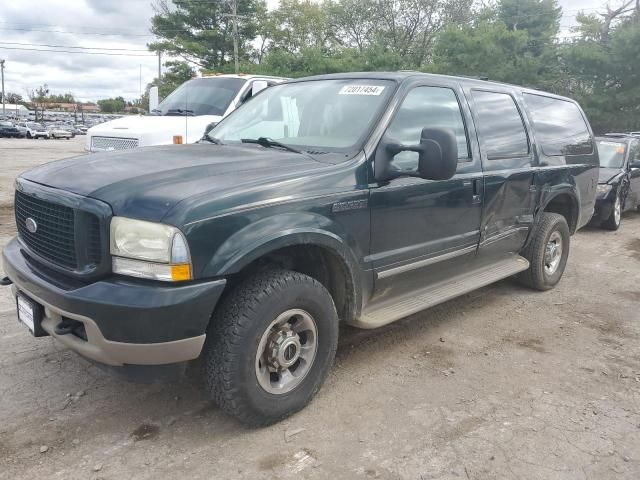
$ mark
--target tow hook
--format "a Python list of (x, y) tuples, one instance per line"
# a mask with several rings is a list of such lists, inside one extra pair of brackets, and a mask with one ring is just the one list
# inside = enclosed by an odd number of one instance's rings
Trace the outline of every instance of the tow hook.
[(63, 318), (63, 320), (56, 325), (54, 330), (57, 335), (66, 335), (72, 333), (78, 326), (82, 326), (82, 323), (71, 319)]
[(0, 286), (8, 286), (14, 283), (12, 281), (9, 277), (5, 277), (0, 280)]

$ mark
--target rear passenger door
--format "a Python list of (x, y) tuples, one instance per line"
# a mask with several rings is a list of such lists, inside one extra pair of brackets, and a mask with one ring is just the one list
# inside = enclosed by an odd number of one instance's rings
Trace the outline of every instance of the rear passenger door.
[(473, 115), (479, 139), (484, 180), (484, 201), (480, 231), (479, 255), (493, 254), (500, 255), (509, 252), (517, 252), (521, 250), (533, 223), (536, 193), (535, 172), (533, 165), (533, 155), (524, 117), (511, 91), (498, 89), (485, 89), (469, 88), (467, 93), (473, 107)]

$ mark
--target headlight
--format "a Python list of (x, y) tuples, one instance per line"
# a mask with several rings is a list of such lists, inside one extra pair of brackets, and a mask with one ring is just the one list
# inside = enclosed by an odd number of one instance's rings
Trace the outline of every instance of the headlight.
[(601, 196), (604, 196), (610, 192), (612, 188), (612, 186), (608, 184), (598, 184), (597, 187), (597, 194)]
[(135, 220), (122, 217), (114, 217), (111, 222), (110, 231), (110, 252), (113, 257), (112, 266), (114, 273), (145, 278), (167, 281), (179, 281), (192, 279), (192, 271), (189, 251), (187, 243), (181, 231), (175, 227), (158, 223)]

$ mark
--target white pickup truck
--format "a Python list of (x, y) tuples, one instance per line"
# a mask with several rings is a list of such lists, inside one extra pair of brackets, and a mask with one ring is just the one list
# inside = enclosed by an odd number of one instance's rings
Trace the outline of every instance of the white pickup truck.
[(93, 152), (128, 149), (145, 146), (179, 143), (194, 143), (201, 138), (210, 124), (215, 124), (261, 90), (286, 80), (285, 78), (253, 75), (226, 75), (204, 76), (187, 81), (175, 90), (155, 108), (152, 100), (150, 114), (143, 116), (129, 116), (97, 125), (87, 131), (86, 150)]

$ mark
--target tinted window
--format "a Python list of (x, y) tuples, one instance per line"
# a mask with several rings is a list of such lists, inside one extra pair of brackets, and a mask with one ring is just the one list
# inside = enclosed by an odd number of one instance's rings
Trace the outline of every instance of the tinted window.
[(635, 140), (631, 142), (630, 161), (636, 161), (640, 160), (640, 141), (636, 140)]
[(593, 152), (593, 147), (587, 124), (579, 109), (574, 103), (567, 101), (535, 94), (524, 94), (526, 106), (535, 130), (536, 138), (539, 143), (544, 154), (550, 156), (589, 154)]
[[(458, 147), (458, 158), (462, 161), (469, 161), (469, 152), (463, 119), (455, 93), (450, 88), (432, 87), (417, 87), (408, 93), (387, 131), (388, 136), (404, 144), (416, 144), (420, 142), (422, 129), (426, 127), (452, 129), (456, 136)], [(414, 152), (402, 152), (394, 157), (394, 165), (402, 170), (410, 169), (415, 170), (418, 165), (418, 154)]]
[(484, 142), (484, 146), (488, 159), (493, 159), (526, 156), (529, 152), (529, 146), (526, 131), (521, 117), (514, 100), (510, 95), (501, 93), (474, 90), (472, 93), (478, 120), (478, 130)]
[(155, 113), (162, 115), (223, 115), (231, 102), (245, 83), (247, 79), (227, 77), (220, 77), (216, 78), (200, 78), (191, 80), (184, 83), (175, 90), (164, 100), (160, 104)]

